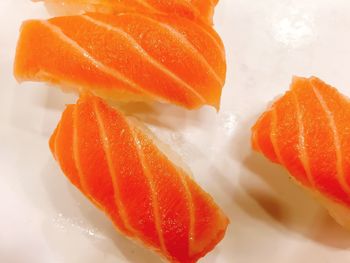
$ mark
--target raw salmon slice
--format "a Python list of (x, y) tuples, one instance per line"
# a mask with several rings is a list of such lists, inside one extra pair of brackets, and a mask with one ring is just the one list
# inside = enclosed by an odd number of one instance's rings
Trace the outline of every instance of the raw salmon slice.
[(190, 109), (198, 108), (206, 104), (219, 108), (221, 93), (225, 79), (226, 69), (224, 49), (221, 41), (217, 34), (208, 26), (198, 24), (185, 18), (127, 13), (122, 13), (118, 15), (110, 15), (93, 13), (84, 15), (59, 17), (45, 21), (35, 20), (25, 22), (22, 27), (20, 38), (18, 42), (14, 71), (16, 78), (20, 81), (43, 81), (72, 88), (79, 91), (88, 91), (103, 98), (110, 100), (127, 101), (134, 100), (158, 101), (172, 103)]
[(169, 159), (169, 155), (164, 154), (164, 146), (156, 143), (155, 138), (139, 123), (133, 119), (125, 116), (95, 96), (84, 94), (75, 105), (68, 105), (62, 116), (62, 118), (50, 140), (50, 148), (55, 158), (70, 181), (99, 208), (109, 216), (119, 231), (153, 249), (172, 262), (179, 262), (186, 263), (195, 262), (213, 249), (224, 236), (229, 221), (222, 211), (214, 202), (212, 198), (197, 185), (180, 165), (178, 161), (174, 162)]
[(292, 82), (291, 89), (281, 98), (274, 103), (260, 118), (252, 129), (252, 141), (254, 149), (262, 153), (272, 161), (285, 166), (296, 181), (305, 188), (312, 192), (329, 211), (332, 216), (343, 226), (350, 229), (350, 105), (350, 100), (333, 88), (315, 77), (307, 78), (295, 77)]
[(218, 2), (218, 0), (117, 0), (44, 0), (40, 0), (45, 2), (50, 10), (54, 10), (60, 14), (77, 14), (85, 12), (117, 13), (124, 12), (135, 12), (159, 14), (168, 14), (184, 16), (190, 19), (198, 19), (211, 25), (213, 20), (214, 9)]

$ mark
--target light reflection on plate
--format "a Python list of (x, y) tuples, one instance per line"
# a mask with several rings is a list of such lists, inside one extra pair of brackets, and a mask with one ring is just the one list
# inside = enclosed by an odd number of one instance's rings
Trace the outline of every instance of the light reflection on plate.
[(303, 10), (296, 8), (289, 8), (284, 12), (280, 13), (272, 18), (272, 25), (273, 35), (276, 41), (280, 42), (282, 44), (291, 48), (297, 48), (304, 45), (308, 44), (315, 38), (314, 23), (314, 19), (313, 14), (305, 12)]

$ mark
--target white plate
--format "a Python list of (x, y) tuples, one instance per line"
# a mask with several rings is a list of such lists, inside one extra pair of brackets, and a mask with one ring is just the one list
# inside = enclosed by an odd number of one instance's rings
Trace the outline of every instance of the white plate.
[[(223, 37), (227, 49), (228, 65), (228, 78), (224, 91), (221, 112), (217, 116), (213, 109), (205, 108), (196, 112), (188, 112), (164, 105), (155, 106), (155, 113), (142, 117), (163, 140), (171, 144), (190, 166), (198, 183), (212, 194), (229, 216), (232, 222), (225, 238), (216, 249), (200, 262), (206, 263), (225, 262), (250, 263), (267, 263), (350, 262), (350, 234), (336, 225), (319, 205), (290, 182), (284, 170), (251, 151), (249, 139), (251, 126), (270, 100), (287, 90), (292, 74), (308, 76), (313, 74), (336, 86), (345, 94), (350, 95), (350, 36), (350, 2), (346, 0), (221, 0), (215, 16), (216, 27)], [(18, 31), (22, 20), (48, 16), (42, 5), (32, 3), (28, 0), (0, 0), (0, 210), (0, 262), (9, 263), (60, 263), (130, 262), (135, 263), (161, 262), (150, 252), (131, 243), (116, 233), (109, 221), (69, 184), (50, 155), (47, 140), (58, 120), (65, 103), (73, 102), (75, 98), (42, 84), (29, 83), (18, 85), (12, 76), (12, 65)]]

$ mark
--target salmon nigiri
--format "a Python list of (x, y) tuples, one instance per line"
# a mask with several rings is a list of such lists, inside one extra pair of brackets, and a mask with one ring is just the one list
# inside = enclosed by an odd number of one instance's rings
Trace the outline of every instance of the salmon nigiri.
[(84, 15), (59, 17), (44, 21), (36, 20), (28, 21), (24, 23), (18, 43), (14, 71), (16, 78), (20, 81), (44, 81), (54, 84), (67, 86), (80, 91), (84, 90), (109, 100), (142, 100), (168, 102), (191, 109), (198, 108), (206, 104), (219, 108), (221, 93), (225, 80), (226, 68), (224, 50), (221, 40), (211, 27), (199, 24), (185, 18), (131, 13), (121, 13), (117, 15), (110, 15), (94, 13)]
[(302, 186), (310, 191), (329, 211), (336, 221), (350, 230), (350, 100), (333, 88), (315, 77), (307, 78), (294, 77), (290, 90), (283, 97), (278, 100), (262, 115), (253, 128), (252, 140), (254, 149), (262, 153), (272, 161), (286, 167), (294, 179)]
[(85, 12), (97, 12), (108, 13), (131, 12), (129, 11), (137, 12), (159, 14), (173, 14), (183, 16), (192, 19), (199, 19), (207, 23), (212, 24), (214, 9), (218, 2), (218, 0), (117, 0), (44, 0), (40, 0), (45, 2), (49, 7), (51, 9), (56, 10), (64, 14), (73, 14)]
[(110, 107), (99, 98), (89, 95), (83, 95), (76, 104), (67, 106), (62, 118), (50, 140), (50, 148), (55, 158), (68, 178), (81, 192), (110, 217), (118, 230), (130, 238), (140, 241), (145, 245), (155, 250), (170, 261), (185, 263), (195, 262), (213, 249), (224, 236), (228, 223), (228, 219), (210, 196), (197, 185), (180, 165), (178, 161), (172, 162), (164, 153), (164, 146), (157, 144), (153, 136), (135, 120), (125, 116), (115, 109)]

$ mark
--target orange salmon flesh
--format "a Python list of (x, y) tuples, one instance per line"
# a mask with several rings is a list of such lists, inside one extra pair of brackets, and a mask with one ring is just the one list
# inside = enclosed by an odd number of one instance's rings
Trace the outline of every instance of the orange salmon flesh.
[(333, 207), (337, 205), (350, 208), (350, 100), (341, 94), (334, 88), (315, 77), (307, 78), (295, 77), (289, 91), (281, 98), (276, 101), (259, 119), (252, 129), (252, 143), (255, 150), (265, 155), (268, 159), (285, 167), (296, 181), (317, 196), (322, 196), (323, 201), (327, 199), (326, 203), (334, 203)]
[(218, 0), (117, 0), (119, 1), (113, 0), (42, 0), (54, 9), (59, 9), (56, 11), (60, 11), (64, 14), (73, 14), (76, 12), (98, 12), (114, 14), (124, 12), (152, 13), (153, 14), (169, 14), (182, 16), (191, 19), (198, 19), (211, 25), (213, 20), (214, 9), (218, 2)]
[(176, 165), (158, 148), (150, 135), (132, 120), (108, 105), (97, 97), (84, 94), (76, 104), (67, 106), (57, 127), (50, 140), (50, 148), (55, 158), (70, 181), (88, 198), (99, 208), (106, 213), (120, 232), (133, 239), (140, 241), (145, 245), (153, 249), (172, 262), (190, 263), (195, 262), (213, 249), (224, 236), (229, 220), (208, 194), (199, 187), (183, 169)]
[(46, 20), (33, 20), (25, 22), (22, 27), (17, 47), (14, 70), (14, 74), (18, 81), (42, 81), (57, 85), (71, 88), (79, 92), (89, 92), (108, 100), (121, 101), (158, 101), (173, 104), (190, 109), (195, 109), (205, 105), (210, 105), (219, 108), (222, 89), (225, 81), (226, 73), (226, 67), (224, 47), (219, 37), (211, 27), (182, 17), (129, 13), (121, 13), (117, 15), (91, 13), (83, 15), (59, 17)]

